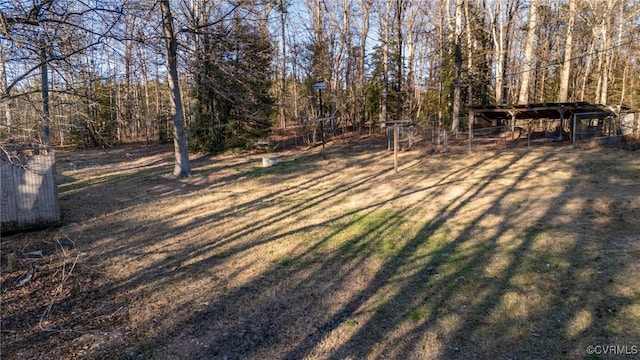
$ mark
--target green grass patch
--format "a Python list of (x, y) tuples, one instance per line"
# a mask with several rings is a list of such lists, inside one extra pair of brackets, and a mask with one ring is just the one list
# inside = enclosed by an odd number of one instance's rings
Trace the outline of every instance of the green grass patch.
[(284, 258), (286, 259), (281, 259), (278, 263), (282, 266), (287, 267), (295, 264), (296, 263), (295, 259), (289, 258)]
[(287, 256), (282, 258), (274, 260), (274, 262), (281, 266), (286, 267), (290, 267), (300, 263), (300, 259), (293, 257), (292, 257)]
[(378, 247), (378, 250), (377, 248), (379, 254), (388, 254), (393, 253), (396, 251), (397, 247), (396, 243), (397, 242), (392, 239), (384, 239)]
[(358, 322), (352, 319), (347, 319), (344, 324), (348, 327), (354, 327), (358, 325)]
[(586, 360), (604, 360), (605, 358), (599, 355), (594, 354), (590, 354), (586, 356), (583, 358)]
[(330, 228), (330, 234), (326, 244), (331, 248), (337, 249), (340, 255), (347, 257), (355, 257), (367, 254), (375, 253), (383, 256), (387, 256), (396, 253), (404, 241), (403, 235), (406, 231), (405, 227), (406, 221), (403, 215), (397, 211), (389, 209), (371, 212), (366, 214), (358, 213), (335, 223)]
[(416, 322), (420, 321), (424, 319), (425, 319), (426, 315), (423, 311), (419, 310), (415, 310), (411, 312), (410, 312), (408, 316), (409, 319)]

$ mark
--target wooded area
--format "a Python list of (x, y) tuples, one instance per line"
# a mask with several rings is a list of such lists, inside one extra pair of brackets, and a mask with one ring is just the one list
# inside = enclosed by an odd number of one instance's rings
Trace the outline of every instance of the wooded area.
[[(635, 150), (640, 146), (640, 0), (0, 0), (0, 164), (2, 239), (0, 246), (0, 354), (7, 359), (592, 359), (637, 355), (640, 335), (640, 159), (638, 151), (555, 146), (560, 141), (603, 141), (633, 133)], [(282, 138), (310, 142), (318, 125), (322, 146), (295, 146), (266, 156), (252, 151), (224, 154), (239, 149), (270, 148)], [(351, 133), (325, 144), (325, 126)], [(363, 132), (387, 132), (388, 144), (379, 136)], [(25, 225), (48, 228), (22, 233)]]
[[(412, 0), (265, 0), (261, 1), (219, 0), (152, 1), (96, 0), (85, 2), (66, 0), (39, 0), (31, 2), (8, 0), (0, 5), (0, 140), (6, 141), (81, 146), (103, 146), (136, 141), (170, 141), (184, 136), (193, 150), (217, 151), (249, 147), (276, 126), (283, 128), (303, 127), (306, 120), (319, 116), (315, 82), (326, 82), (324, 114), (336, 114), (339, 125), (359, 130), (366, 126), (376, 130), (384, 120), (411, 119), (417, 123), (435, 120), (455, 131), (463, 128), (469, 106), (584, 101), (616, 107), (621, 106), (640, 107), (640, 0), (509, 0), (505, 1), (451, 0), (420, 1)], [(186, 141), (176, 143), (176, 153), (186, 151)], [(176, 174), (188, 175), (188, 169), (177, 165)]]

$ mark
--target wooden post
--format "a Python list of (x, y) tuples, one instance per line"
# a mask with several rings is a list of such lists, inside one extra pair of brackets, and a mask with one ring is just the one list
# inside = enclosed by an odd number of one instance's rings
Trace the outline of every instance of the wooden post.
[(577, 115), (575, 114), (573, 114), (573, 144), (574, 148), (576, 145), (576, 141), (577, 123)]
[(565, 122), (564, 114), (566, 110), (562, 109), (560, 110), (559, 111), (560, 117), (560, 121), (559, 132), (557, 135), (559, 140), (562, 139), (563, 139), (563, 133)]
[(322, 156), (326, 161), (325, 144), (325, 137), (324, 128), (323, 123), (324, 125), (324, 120), (321, 120), (320, 124), (320, 128), (322, 140)]
[(398, 139), (399, 135), (398, 124), (394, 123), (393, 127), (394, 133), (394, 169), (397, 174), (398, 171)]
[[(397, 174), (398, 170), (398, 159), (400, 128), (401, 124), (408, 124), (411, 122), (408, 120), (395, 120), (391, 121), (385, 121), (383, 124), (385, 125), (386, 129), (390, 129), (390, 126), (392, 126), (393, 134), (393, 139), (394, 161), (394, 169)], [(387, 142), (390, 143), (390, 138)], [(389, 132), (387, 132), (388, 136), (389, 138)]]
[[(514, 140), (514, 136), (516, 121), (516, 112), (510, 112), (512, 118), (511, 121), (511, 138), (512, 142)], [(506, 146), (506, 140), (505, 142), (505, 148)]]

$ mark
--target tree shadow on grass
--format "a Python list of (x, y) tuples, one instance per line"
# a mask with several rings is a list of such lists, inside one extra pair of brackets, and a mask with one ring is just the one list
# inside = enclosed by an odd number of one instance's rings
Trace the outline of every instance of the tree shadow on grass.
[[(148, 201), (149, 216), (116, 217), (97, 222), (86, 232), (93, 252), (86, 265), (111, 273), (106, 284), (91, 290), (108, 304), (87, 319), (115, 314), (106, 322), (79, 322), (76, 331), (109, 328), (129, 332), (125, 355), (153, 353), (158, 358), (538, 358), (578, 358), (586, 356), (586, 345), (612, 343), (629, 346), (638, 337), (638, 294), (630, 290), (637, 281), (625, 279), (625, 272), (638, 273), (624, 253), (626, 246), (639, 246), (638, 197), (640, 185), (628, 167), (610, 167), (610, 176), (599, 175), (597, 162), (586, 167), (583, 160), (594, 154), (577, 152), (569, 156), (547, 151), (519, 152), (477, 155), (462, 166), (459, 159), (443, 164), (426, 161), (395, 175), (389, 167), (373, 170), (356, 164), (375, 164), (382, 153), (344, 155), (333, 164), (314, 158), (294, 160), (304, 164), (311, 159), (317, 166), (293, 166), (251, 177), (221, 173), (222, 183), (203, 181), (172, 199)], [(616, 198), (608, 198), (595, 190), (616, 183)], [(238, 195), (237, 190), (258, 185), (266, 188)], [(12, 344), (18, 347), (27, 345), (40, 337), (30, 337)], [(53, 312), (66, 311), (62, 299), (53, 306)], [(279, 191), (268, 191), (280, 181), (288, 185)], [(68, 342), (78, 335), (54, 335)], [(182, 206), (164, 206), (171, 200)], [(118, 265), (128, 270), (118, 274)], [(358, 170), (346, 173), (347, 166)]]
[[(374, 314), (367, 322), (358, 327), (358, 331), (354, 334), (331, 355), (340, 358), (352, 356), (363, 358), (375, 351), (375, 346), (387, 336), (388, 331), (408, 320), (411, 314), (419, 320), (426, 316), (417, 304), (422, 300), (426, 292), (422, 287), (439, 274), (439, 267), (444, 263), (448, 263), (453, 255), (457, 257), (456, 262), (463, 262), (467, 260), (454, 255), (456, 249), (467, 236), (468, 232), (480, 221), (479, 217), (471, 221), (458, 237), (435, 249), (426, 255), (429, 261), (424, 261), (424, 256), (420, 258), (419, 264), (412, 264), (415, 260), (415, 255), (424, 244), (433, 240), (433, 236), (445, 226), (447, 222), (491, 185), (491, 183), (517, 161), (520, 157), (515, 157), (504, 166), (495, 170), (488, 176), (458, 199), (453, 199), (425, 224), (415, 237), (408, 241), (396, 255), (385, 262), (368, 286), (357, 295), (332, 318), (290, 352), (286, 358), (303, 358), (311, 354), (318, 343), (344, 322), (355, 315), (364, 305), (404, 271), (408, 271), (412, 274), (407, 284), (394, 295), (387, 298), (373, 310)], [(437, 302), (432, 306), (436, 308), (449, 301), (455, 290), (439, 285), (438, 296), (430, 301)], [(459, 273), (455, 272), (438, 277), (438, 283), (453, 284), (462, 279), (460, 274), (467, 272), (462, 269)], [(392, 352), (376, 354), (380, 356), (398, 356)], [(417, 266), (422, 267), (417, 269), (405, 269)], [(432, 201), (432, 199), (424, 199), (424, 202)], [(491, 251), (491, 246), (486, 250)]]
[[(219, 296), (204, 309), (188, 314), (171, 329), (178, 335), (178, 329), (203, 347), (190, 348), (190, 356), (198, 358), (257, 358), (277, 355), (282, 358), (464, 358), (560, 358), (586, 356), (586, 345), (616, 340), (628, 345), (637, 333), (625, 331), (620, 335), (610, 328), (624, 307), (633, 306), (634, 300), (624, 296), (607, 296), (598, 292), (603, 289), (611, 290), (611, 282), (617, 275), (614, 270), (604, 278), (599, 276), (598, 254), (605, 252), (608, 245), (589, 237), (590, 230), (574, 232), (571, 224), (586, 215), (579, 204), (585, 194), (574, 190), (589, 179), (577, 172), (553, 185), (552, 195), (536, 198), (534, 185), (522, 185), (537, 179), (538, 168), (560, 161), (552, 152), (532, 158), (516, 153), (504, 166), (495, 169), (424, 221), (423, 228), (396, 251), (384, 252), (386, 236), (399, 236), (395, 230), (421, 211), (418, 205), (389, 209), (384, 207), (398, 198), (373, 203), (346, 214), (328, 219), (320, 225), (330, 227), (330, 232), (298, 254), (273, 265), (238, 288)], [(325, 246), (347, 229), (361, 223), (362, 231), (348, 232), (330, 252)], [(435, 201), (444, 191), (429, 191), (419, 204)], [(374, 270), (368, 264), (373, 257), (379, 257), (383, 264)], [(366, 282), (358, 284), (358, 272), (370, 272)], [(464, 178), (475, 170), (470, 168), (454, 175)], [(458, 227), (454, 235), (446, 236), (448, 227)], [(490, 203), (477, 205), (482, 197), (491, 197)], [(459, 225), (460, 215), (474, 214)], [(197, 265), (206, 267), (211, 263), (206, 259)], [(308, 227), (288, 232), (309, 232)], [(578, 160), (568, 168), (581, 166)]]
[[(190, 355), (198, 357), (219, 356), (253, 356), (261, 351), (259, 343), (269, 347), (275, 343), (292, 340), (282, 338), (280, 331), (271, 331), (274, 322), (281, 331), (285, 326), (294, 329), (298, 320), (307, 318), (306, 314), (322, 318), (333, 310), (322, 303), (324, 298), (337, 291), (347, 282), (347, 278), (370, 258), (384, 251), (385, 239), (371, 239), (371, 234), (383, 236), (403, 222), (403, 212), (416, 211), (409, 206), (399, 212), (387, 211), (379, 212), (379, 208), (396, 199), (390, 198), (326, 220), (314, 227), (329, 226), (331, 230), (327, 236), (314, 243), (300, 254), (289, 257), (278, 263), (274, 263), (270, 270), (258, 275), (254, 280), (208, 305), (210, 309), (177, 326), (181, 329), (191, 329), (218, 317), (233, 317), (239, 303), (246, 302), (246, 297), (252, 298), (255, 303), (241, 306), (242, 310), (249, 310), (254, 316), (236, 315), (242, 320), (229, 329), (220, 329), (223, 336), (210, 344), (208, 352)], [(296, 209), (303, 204), (308, 208), (319, 205), (335, 197), (340, 198), (344, 191), (351, 191), (371, 181), (377, 180), (382, 174), (373, 174), (346, 186), (342, 184), (325, 193), (292, 207)], [(340, 245), (335, 252), (316, 251), (342, 232), (343, 228), (358, 224), (364, 220), (365, 224), (359, 233)], [(268, 289), (270, 284), (283, 278), (300, 278), (300, 281), (286, 285), (282, 294), (277, 291), (268, 300), (252, 297)], [(408, 190), (400, 189), (404, 197), (449, 184), (452, 174), (448, 174), (428, 188)], [(195, 263), (192, 268), (208, 269), (219, 265), (217, 256), (211, 256)], [(352, 305), (348, 305), (326, 325), (316, 332), (322, 334), (342, 321), (342, 314), (347, 313)], [(311, 319), (310, 323), (302, 324), (306, 329), (294, 330), (299, 334), (309, 333), (318, 319)], [(202, 255), (194, 251), (172, 258), (181, 261)], [(172, 274), (171, 277), (159, 276), (168, 282), (179, 282), (185, 280), (178, 274)], [(295, 233), (306, 233), (311, 230), (308, 226), (285, 232), (282, 237)], [(371, 290), (365, 290), (364, 294), (376, 292), (383, 283), (375, 278)], [(457, 172), (468, 174), (483, 163), (479, 161), (476, 165)], [(379, 274), (387, 274), (394, 271), (393, 267), (385, 266)], [(279, 236), (268, 238), (264, 242), (276, 241)], [(316, 300), (298, 299), (309, 295)], [(208, 329), (207, 333), (219, 333), (215, 330)], [(367, 299), (366, 295), (360, 295), (357, 299)], [(439, 194), (436, 190), (431, 196), (435, 198)], [(376, 242), (375, 247), (364, 242)], [(237, 252), (248, 250), (235, 248)], [(291, 305), (300, 307), (294, 311)], [(323, 291), (314, 291), (319, 286)], [(225, 252), (225, 258), (232, 255)], [(275, 283), (275, 288), (283, 285)], [(276, 217), (275, 222), (283, 220)], [(278, 309), (292, 310), (282, 312)], [(189, 275), (186, 271), (181, 275)]]
[[(471, 219), (455, 237), (444, 246), (428, 255), (429, 261), (417, 260), (413, 256), (424, 243), (430, 241), (437, 228), (441, 228), (476, 197), (481, 195), (513, 162), (488, 177), (487, 181), (456, 206), (441, 214), (439, 223), (428, 222), (416, 237), (405, 246), (397, 258), (390, 260), (367, 289), (289, 353), (288, 358), (319, 357), (340, 358), (571, 358), (587, 356), (587, 345), (615, 343), (626, 347), (623, 351), (632, 351), (633, 339), (637, 339), (638, 331), (623, 331), (612, 329), (621, 325), (621, 308), (635, 306), (632, 298), (613, 294), (615, 278), (622, 276), (619, 265), (610, 260), (606, 269), (599, 264), (611, 245), (613, 238), (594, 236), (590, 229), (576, 233), (573, 222), (579, 222), (589, 210), (575, 205), (591, 195), (574, 190), (590, 178), (577, 174), (562, 183), (558, 193), (550, 198), (551, 203), (541, 204), (530, 200), (525, 205), (508, 201), (507, 197), (518, 196), (520, 184), (528, 178), (528, 173), (550, 160), (547, 156), (531, 163), (510, 186), (501, 187), (501, 193), (486, 210)], [(313, 353), (319, 344), (335, 329), (360, 311), (369, 298), (394, 280), (394, 275), (408, 271), (410, 275), (384, 303), (374, 309), (374, 314), (339, 346), (328, 353)], [(484, 218), (502, 214), (502, 219), (490, 229), (481, 229), (491, 235), (480, 234), (477, 230)], [(532, 206), (545, 205), (545, 210), (524, 224), (515, 223), (529, 213)], [(510, 239), (503, 236), (513, 229), (522, 229)], [(626, 217), (639, 212), (626, 210)], [(596, 224), (583, 221), (582, 225), (590, 227)], [(637, 183), (628, 188), (632, 195)]]

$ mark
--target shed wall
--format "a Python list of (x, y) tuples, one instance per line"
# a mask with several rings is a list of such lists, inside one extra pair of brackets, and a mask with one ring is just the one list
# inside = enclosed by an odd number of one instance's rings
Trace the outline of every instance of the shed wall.
[(0, 216), (1, 220), (0, 231), (4, 233), (50, 226), (60, 221), (60, 212), (57, 187), (55, 161), (55, 156), (52, 151), (47, 153), (28, 156), (9, 157), (5, 155), (0, 156), (0, 177), (1, 199)]

